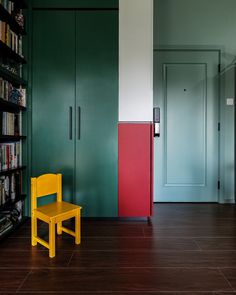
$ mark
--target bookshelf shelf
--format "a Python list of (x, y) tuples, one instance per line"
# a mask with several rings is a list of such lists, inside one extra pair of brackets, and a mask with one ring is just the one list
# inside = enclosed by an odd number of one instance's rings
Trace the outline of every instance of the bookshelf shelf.
[(26, 33), (24, 29), (19, 26), (19, 25), (11, 14), (0, 4), (0, 19), (8, 24), (15, 33), (19, 35), (26, 35)]
[(0, 98), (0, 104), (1, 110), (11, 112), (15, 112), (26, 111), (26, 107), (20, 105), (7, 101), (2, 98)]
[(5, 233), (0, 234), (0, 241), (4, 240), (6, 238), (13, 232), (16, 230), (30, 218), (24, 217), (20, 220), (20, 221), (13, 225), (13, 227), (12, 227), (4, 232)]
[(25, 64), (26, 64), (26, 60), (21, 56), (15, 52), (8, 46), (3, 42), (0, 39), (0, 54), (1, 52), (4, 56), (9, 58), (13, 60), (18, 63)]
[(27, 168), (25, 167), (27, 166), (19, 166), (21, 167), (11, 169), (3, 170), (0, 171), (0, 176), (5, 175), (9, 175), (14, 173), (15, 172), (21, 171)]
[(5, 203), (1, 205), (0, 206), (0, 211), (7, 210), (11, 208), (13, 207), (11, 206), (14, 206), (17, 202), (25, 200), (26, 196), (27, 195), (23, 194), (21, 195), (14, 200), (10, 200)]
[(7, 142), (12, 142), (19, 141), (27, 138), (25, 137), (27, 136), (16, 136), (4, 135), (0, 135), (0, 143)]
[(15, 74), (12, 73), (8, 70), (7, 70), (1, 66), (0, 67), (0, 76), (4, 79), (8, 80), (10, 82), (14, 85), (18, 87), (21, 86), (26, 86), (27, 82), (23, 79)]

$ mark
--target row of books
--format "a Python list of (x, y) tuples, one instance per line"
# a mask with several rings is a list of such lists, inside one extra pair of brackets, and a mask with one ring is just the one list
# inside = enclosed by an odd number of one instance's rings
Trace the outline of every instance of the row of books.
[(22, 56), (22, 37), (18, 35), (11, 30), (9, 25), (6, 22), (0, 21), (0, 40), (13, 50), (13, 51)]
[(15, 201), (17, 195), (18, 196), (19, 196), (21, 192), (20, 181), (20, 173), (18, 172), (13, 174), (9, 176), (0, 176), (0, 206), (5, 204), (10, 201)]
[(0, 238), (6, 233), (8, 232), (16, 225), (22, 220), (23, 214), (23, 201), (18, 201), (14, 206), (12, 210), (8, 212), (1, 212), (0, 215)]
[(0, 171), (17, 168), (20, 166), (21, 166), (22, 161), (21, 160), (21, 154), (22, 156), (21, 149), (21, 144), (20, 142), (17, 142), (13, 143), (1, 143), (0, 146)]
[(14, 2), (7, 0), (0, 0), (0, 3), (11, 15), (14, 11)]
[(0, 0), (0, 5), (2, 5), (3, 6), (5, 10), (7, 10), (9, 14), (13, 15), (13, 16), (18, 24), (23, 28), (24, 26), (24, 17), (22, 13), (22, 10), (17, 7), (15, 7), (15, 3), (13, 1), (7, 0)]
[(21, 113), (15, 113), (1, 112), (0, 115), (0, 134), (3, 135), (19, 136), (21, 135), (22, 127), (22, 118)]
[(0, 98), (4, 99), (5, 100), (22, 106), (26, 106), (26, 89), (22, 88), (23, 87), (16, 89), (18, 88), (13, 87), (13, 85), (9, 82), (5, 80), (0, 77)]
[(12, 227), (13, 229), (13, 223), (9, 217), (4, 215), (5, 214), (0, 214), (0, 237), (10, 230)]

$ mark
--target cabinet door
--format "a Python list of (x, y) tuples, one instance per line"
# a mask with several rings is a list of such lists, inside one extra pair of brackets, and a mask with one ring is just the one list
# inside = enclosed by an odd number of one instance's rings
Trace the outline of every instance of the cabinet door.
[(77, 111), (76, 122), (76, 201), (83, 206), (83, 215), (93, 217), (106, 217), (117, 216), (118, 212), (117, 181), (117, 172), (118, 146), (117, 139), (118, 103), (118, 13), (115, 11), (82, 11), (76, 13), (76, 34), (77, 38), (76, 53), (76, 66), (77, 70), (76, 79), (76, 113)]
[(119, 173), (118, 177), (119, 181), (119, 217), (147, 217), (151, 215), (152, 211), (152, 182), (153, 173), (152, 169), (153, 155), (153, 133), (152, 124), (148, 123), (127, 123), (119, 123)]
[(32, 53), (33, 53), (32, 72), (32, 171), (33, 177), (45, 173), (63, 173), (63, 185), (64, 199), (68, 201), (72, 201), (74, 181), (74, 155), (75, 149), (74, 145), (75, 135), (74, 123), (75, 117), (75, 35), (75, 12), (69, 11), (33, 11), (33, 40)]

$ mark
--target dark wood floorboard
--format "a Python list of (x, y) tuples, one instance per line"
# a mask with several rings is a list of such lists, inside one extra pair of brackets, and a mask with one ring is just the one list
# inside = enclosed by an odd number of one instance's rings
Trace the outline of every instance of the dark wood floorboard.
[[(144, 250), (151, 251), (180, 251), (197, 250), (201, 249), (193, 239), (177, 238), (161, 238), (163, 239), (143, 237), (141, 238), (131, 237), (129, 238), (125, 237), (121, 238), (117, 237), (108, 238), (110, 237), (82, 237), (82, 242), (79, 246), (73, 243), (74, 239), (66, 235), (62, 235), (57, 237), (57, 243), (56, 245), (58, 250), (66, 250), (85, 251), (89, 250), (93, 251), (112, 251), (110, 250), (119, 251), (135, 250), (140, 251)], [(17, 251), (22, 251), (29, 250), (33, 251), (40, 250), (44, 250), (46, 249), (38, 244), (37, 247), (31, 247), (31, 242), (30, 237), (15, 237), (13, 238), (11, 237), (6, 240), (0, 244), (0, 250)]]
[[(59, 292), (64, 289), (71, 292), (76, 291), (101, 291), (105, 292), (112, 291), (182, 291), (228, 291), (232, 290), (228, 283), (217, 269), (205, 269), (169, 268), (121, 268), (111, 267), (109, 268), (83, 268), (63, 270), (56, 269), (54, 270), (49, 269), (45, 270), (33, 270), (24, 283), (21, 290), (38, 291), (55, 291)], [(42, 284), (43, 281), (47, 282), (46, 284)]]
[(212, 251), (217, 250), (236, 250), (236, 237), (228, 238), (224, 238), (220, 237), (222, 238), (198, 238), (194, 239), (194, 240), (201, 250), (208, 250)]
[[(48, 257), (48, 250), (41, 246), (31, 247), (30, 234), (30, 222), (26, 223), (8, 238), (0, 243), (0, 294), (83, 294), (90, 295), (98, 294), (109, 295), (113, 294), (134, 295), (156, 294), (163, 295), (198, 295), (229, 295), (236, 294), (236, 211), (234, 205), (200, 204), (156, 204), (154, 215), (149, 221), (144, 219), (140, 220), (82, 220), (82, 245), (75, 245), (73, 238), (65, 234), (56, 238), (56, 256), (53, 260)], [(48, 239), (48, 228), (45, 223), (39, 222), (38, 227), (39, 236)], [(66, 225), (73, 228), (73, 220)]]
[(153, 291), (145, 291), (139, 292), (135, 291), (131, 291), (125, 292), (121, 291), (103, 292), (105, 291), (99, 292), (100, 291), (92, 292), (74, 291), (69, 293), (67, 292), (47, 291), (43, 292), (43, 291), (39, 292), (23, 291), (20, 291), (16, 292), (8, 292), (0, 293), (1, 295), (20, 294), (34, 295), (36, 294), (41, 295), (50, 294), (54, 294), (66, 295), (70, 294), (87, 295), (95, 295), (93, 294), (100, 295), (115, 295), (113, 294), (122, 295), (172, 295), (235, 295), (236, 293), (236, 292), (207, 292), (201, 291), (193, 292), (183, 291), (169, 292), (163, 291), (165, 292)]
[(6, 269), (0, 269), (0, 291), (2, 295), (2, 292), (17, 290), (21, 286), (24, 281), (24, 280), (29, 273), (29, 271), (25, 270), (18, 270), (10, 269), (12, 270)]
[(236, 237), (236, 226), (222, 226), (204, 225), (199, 223), (199, 225), (194, 227), (193, 226), (189, 227), (165, 227), (167, 228), (161, 227), (144, 227), (144, 235), (147, 237), (159, 236), (160, 237), (193, 237), (197, 238), (200, 237), (222, 237), (226, 238), (231, 237)]
[(144, 268), (153, 267), (192, 267), (190, 268), (199, 267), (232, 267), (236, 266), (236, 251), (217, 251), (213, 252), (193, 251), (163, 251), (155, 252), (146, 250), (144, 251), (89, 251), (85, 252), (77, 251), (74, 253), (70, 262), (69, 266), (74, 267), (102, 267), (107, 268), (112, 265), (119, 268), (126, 267), (140, 267)]

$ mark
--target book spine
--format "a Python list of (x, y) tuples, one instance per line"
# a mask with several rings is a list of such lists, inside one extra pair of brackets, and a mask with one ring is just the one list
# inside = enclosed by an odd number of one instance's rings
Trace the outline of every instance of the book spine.
[(15, 143), (6, 143), (0, 144), (0, 171), (17, 168), (21, 166), (22, 162), (21, 155), (22, 151), (21, 150), (21, 142), (17, 142)]

